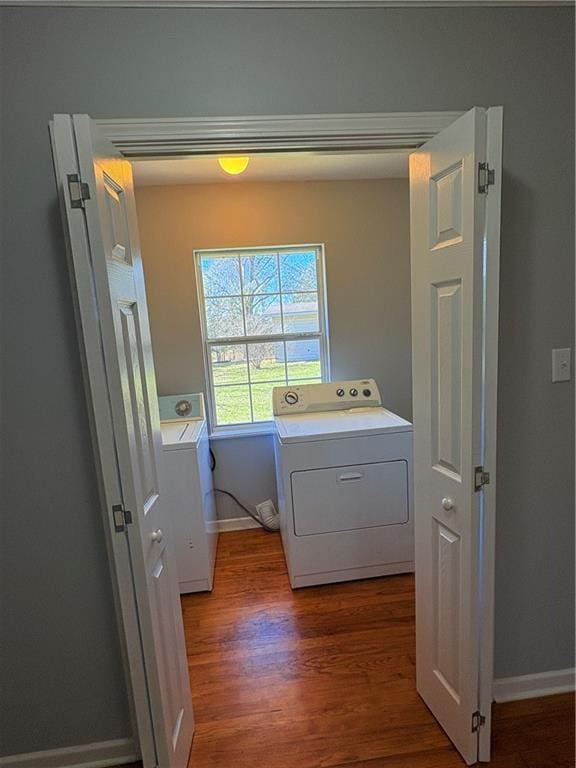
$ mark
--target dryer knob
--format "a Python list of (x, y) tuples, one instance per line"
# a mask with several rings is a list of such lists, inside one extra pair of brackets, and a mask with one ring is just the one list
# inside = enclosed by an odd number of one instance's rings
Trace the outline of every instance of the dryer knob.
[(358, 395), (358, 390), (355, 388), (351, 388), (349, 392), (350, 396), (355, 397)]
[(336, 391), (337, 396), (339, 397), (343, 397), (345, 394), (345, 390), (342, 388), (338, 388)]
[(284, 398), (286, 403), (290, 405), (294, 405), (298, 402), (299, 398), (298, 394), (296, 392), (290, 391), (286, 393)]
[(363, 395), (366, 397), (370, 397), (371, 395), (372, 394), (370, 389), (366, 388), (363, 391)]

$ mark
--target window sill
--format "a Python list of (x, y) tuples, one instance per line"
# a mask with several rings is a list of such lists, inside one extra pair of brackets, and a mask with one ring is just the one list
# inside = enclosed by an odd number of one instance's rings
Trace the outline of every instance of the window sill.
[(274, 424), (271, 420), (270, 422), (263, 422), (256, 424), (223, 426), (214, 428), (210, 433), (209, 440), (220, 440), (244, 438), (248, 438), (256, 436), (264, 436), (274, 434), (275, 429)]

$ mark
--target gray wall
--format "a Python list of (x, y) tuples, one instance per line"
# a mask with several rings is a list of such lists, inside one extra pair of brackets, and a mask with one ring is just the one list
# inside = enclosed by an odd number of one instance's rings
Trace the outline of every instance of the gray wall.
[(501, 678), (573, 665), (573, 386), (550, 383), (550, 348), (573, 345), (573, 69), (573, 10), (532, 8), (242, 11), (3, 8), (4, 40), (2, 49), (4, 166), (3, 171), (3, 370), (2, 437), (5, 442), (2, 534), (5, 649), (11, 660), (2, 664), (2, 703), (11, 702), (1, 727), (4, 754), (112, 738), (128, 733), (129, 727), (95, 483), (63, 245), (48, 142), (47, 121), (53, 112), (87, 112), (96, 117), (269, 114), (462, 109), (474, 105), (505, 105), (505, 164), (502, 231), (500, 412), (497, 565), (496, 672)]
[[(411, 419), (410, 259), (409, 224), (409, 187), (407, 179), (384, 179), (273, 183), (228, 183), (142, 187), (136, 190), (139, 230), (145, 272), (158, 390), (161, 395), (206, 390), (193, 249), (264, 246), (272, 244), (324, 243), (332, 378), (339, 379), (373, 376), (378, 382), (387, 407)], [(235, 493), (244, 503), (253, 504), (276, 496), (272, 439), (269, 435), (211, 440), (217, 460), (216, 485)], [(241, 517), (246, 514), (226, 496), (217, 496), (219, 518)]]

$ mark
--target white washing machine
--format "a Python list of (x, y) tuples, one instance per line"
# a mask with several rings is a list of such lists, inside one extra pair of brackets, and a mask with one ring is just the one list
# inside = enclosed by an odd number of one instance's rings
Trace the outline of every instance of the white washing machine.
[(282, 542), (291, 585), (300, 587), (414, 571), (412, 465), (412, 424), (383, 407), (376, 382), (372, 379), (276, 387), (273, 393), (275, 429), (275, 455)]
[[(163, 494), (170, 515), (180, 592), (187, 593), (212, 589), (218, 536), (209, 443), (202, 394), (171, 396), (160, 398), (161, 427), (163, 442), (164, 474)], [(187, 418), (181, 419), (185, 413)]]

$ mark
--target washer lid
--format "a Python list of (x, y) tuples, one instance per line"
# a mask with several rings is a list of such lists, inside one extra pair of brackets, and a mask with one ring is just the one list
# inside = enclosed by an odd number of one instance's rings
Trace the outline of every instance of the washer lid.
[(206, 422), (205, 419), (194, 419), (196, 420), (178, 421), (165, 421), (161, 422), (161, 428), (163, 443), (164, 450), (173, 450), (189, 448), (196, 448), (196, 445), (205, 427)]
[(381, 407), (345, 410), (275, 417), (276, 428), (281, 443), (300, 442), (327, 439), (333, 439), (359, 436), (412, 431), (412, 424), (401, 417)]

